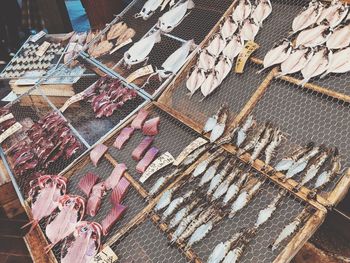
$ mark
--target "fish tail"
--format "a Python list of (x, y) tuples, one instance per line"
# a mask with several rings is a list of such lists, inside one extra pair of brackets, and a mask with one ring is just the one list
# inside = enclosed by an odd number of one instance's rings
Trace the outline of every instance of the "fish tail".
[(307, 77), (306, 79), (305, 79), (300, 82), (299, 83), (300, 86), (304, 87), (305, 85), (309, 80)]
[(327, 71), (320, 76), (321, 79), (325, 77), (325, 76), (329, 74), (329, 72)]

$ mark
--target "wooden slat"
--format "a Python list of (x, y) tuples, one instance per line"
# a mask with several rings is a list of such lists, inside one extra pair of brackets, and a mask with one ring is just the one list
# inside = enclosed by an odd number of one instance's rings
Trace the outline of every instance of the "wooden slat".
[(17, 199), (15, 199), (3, 205), (2, 208), (3, 209), (5, 213), (8, 218), (12, 218), (24, 212), (23, 208), (19, 200)]
[(16, 192), (11, 182), (4, 184), (0, 186), (0, 206), (3, 206), (12, 201), (18, 199)]
[(347, 169), (347, 170), (336, 186), (331, 193), (330, 192), (327, 198), (328, 203), (326, 204), (322, 204), (328, 207), (336, 206), (345, 196), (347, 194), (350, 187), (350, 168)]

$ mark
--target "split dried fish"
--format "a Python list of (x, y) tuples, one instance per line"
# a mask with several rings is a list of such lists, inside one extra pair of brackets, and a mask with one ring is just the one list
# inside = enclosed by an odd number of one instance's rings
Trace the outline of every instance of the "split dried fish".
[(235, 160), (233, 159), (232, 158), (218, 174), (214, 176), (210, 182), (210, 184), (206, 194), (209, 199), (210, 201), (212, 197), (212, 195), (217, 188), (229, 173), (232, 169), (235, 163)]
[(313, 0), (309, 3), (308, 7), (304, 8), (303, 9), (294, 19), (292, 25), (293, 32), (295, 33), (309, 27), (310, 26), (316, 23), (317, 20), (321, 14), (322, 11), (324, 7), (322, 3), (317, 0)]
[(286, 75), (295, 73), (301, 70), (305, 67), (312, 57), (314, 52), (313, 49), (309, 48), (300, 47), (298, 48), (293, 50), (288, 58), (282, 63), (281, 64), (281, 72), (275, 77), (280, 77)]
[(240, 31), (240, 35), (243, 41), (254, 41), (255, 38), (258, 33), (260, 28), (258, 23), (252, 18), (248, 18), (244, 20), (243, 23), (242, 27)]
[(233, 65), (231, 61), (228, 57), (222, 56), (220, 56), (218, 61), (215, 67), (215, 70), (217, 73), (219, 81), (222, 82), (228, 75), (231, 72)]
[(212, 143), (219, 139), (223, 134), (225, 130), (228, 118), (229, 112), (229, 110), (227, 104), (223, 104), (221, 107), (221, 109), (219, 111), (217, 122), (213, 128), (211, 132), (210, 138), (210, 142)]
[(315, 47), (323, 44), (327, 41), (330, 36), (332, 32), (330, 28), (329, 23), (325, 21), (319, 25), (317, 25), (308, 29), (306, 29), (301, 32), (300, 32), (295, 41), (295, 46), (297, 47), (301, 46), (308, 47)]
[(200, 200), (201, 199), (197, 198), (196, 199), (177, 212), (171, 220), (169, 224), (169, 229), (171, 229), (178, 225), (184, 218), (188, 216), (191, 211), (199, 204)]
[(158, 27), (159, 27), (161, 31), (168, 33), (172, 31), (177, 25), (179, 25), (188, 14), (187, 11), (193, 9), (195, 5), (193, 4), (195, 3), (191, 0), (180, 0), (177, 4), (173, 6), (170, 10), (161, 16), (158, 21)]
[(172, 215), (176, 209), (188, 199), (194, 194), (194, 191), (189, 191), (184, 195), (179, 197), (171, 201), (167, 208), (163, 213), (161, 219), (163, 222), (168, 219), (168, 217)]
[(332, 54), (333, 55), (329, 58), (329, 62), (325, 73), (321, 75), (321, 79), (330, 73), (345, 73), (350, 71), (350, 59), (349, 61), (350, 53), (350, 46), (346, 48), (341, 50), (339, 50)]
[(157, 203), (154, 209), (156, 212), (163, 209), (169, 205), (171, 201), (173, 193), (181, 186), (179, 185), (165, 191), (160, 198)]
[(338, 0), (333, 0), (330, 5), (326, 8), (323, 9), (319, 17), (316, 22), (319, 24), (326, 20), (329, 24), (329, 26), (333, 28), (340, 24), (341, 22), (346, 16), (348, 12), (348, 7), (340, 1)]
[(242, 187), (246, 182), (249, 175), (249, 173), (244, 173), (235, 184), (234, 182), (228, 189), (223, 200), (223, 205), (226, 206), (230, 202), (236, 198)]
[(145, 20), (148, 20), (160, 6), (162, 4), (163, 0), (148, 0), (144, 5), (139, 13), (135, 14), (134, 17), (137, 18), (142, 17), (144, 21)]
[(240, 170), (236, 168), (236, 169), (233, 170), (225, 179), (216, 189), (212, 196), (211, 201), (213, 201), (217, 200), (226, 194), (228, 190), (231, 183), (233, 182), (240, 172)]
[(218, 77), (218, 73), (213, 69), (212, 69), (207, 76), (205, 80), (201, 86), (201, 93), (202, 93), (204, 97), (206, 97), (212, 93), (221, 83)]
[(129, 28), (125, 30), (119, 37), (116, 43), (116, 46), (120, 45), (129, 40), (130, 39), (131, 39), (135, 36), (136, 32), (134, 29), (130, 28)]
[(123, 32), (127, 30), (128, 28), (127, 24), (125, 22), (121, 21), (116, 24), (112, 25), (107, 34), (107, 40), (112, 40), (117, 38), (123, 34)]
[(261, 27), (264, 20), (271, 14), (272, 10), (272, 6), (270, 0), (258, 0), (256, 4), (257, 4), (252, 13), (252, 17), (260, 27)]
[(254, 148), (253, 152), (250, 158), (249, 163), (253, 163), (259, 156), (262, 151), (263, 151), (270, 141), (270, 138), (273, 132), (273, 129), (268, 123), (267, 126), (261, 138), (257, 143)]
[(222, 52), (226, 45), (226, 41), (224, 37), (220, 34), (215, 34), (210, 41), (208, 47), (207, 45), (206, 49), (209, 53), (210, 54), (214, 57), (218, 57), (221, 52)]
[(238, 28), (238, 23), (234, 21), (232, 17), (230, 16), (231, 17), (227, 17), (223, 23), (221, 24), (220, 29), (220, 33), (224, 39), (226, 39), (230, 38), (234, 35)]
[(327, 69), (329, 62), (332, 57), (332, 51), (329, 50), (325, 47), (319, 47), (315, 52), (309, 61), (306, 65), (301, 71), (302, 74), (304, 79), (298, 84), (302, 86), (303, 86), (312, 78), (316, 76), (318, 76), (324, 73)]
[(266, 147), (265, 152), (265, 167), (269, 165), (273, 156), (274, 156), (276, 149), (278, 148), (282, 141), (283, 135), (280, 129), (279, 128), (275, 128), (273, 132), (272, 139), (271, 143)]
[(227, 44), (222, 53), (223, 53), (224, 56), (228, 58), (232, 61), (236, 58), (243, 49), (244, 48), (244, 44), (239, 34), (234, 34), (231, 39), (229, 39)]
[(162, 12), (169, 3), (170, 8), (175, 5), (175, 0), (163, 0), (162, 7), (161, 5), (161, 10)]
[(242, 127), (238, 130), (237, 137), (236, 145), (239, 147), (245, 140), (246, 139), (248, 130), (253, 127), (256, 123), (252, 115), (249, 115)]
[(274, 65), (279, 64), (285, 61), (289, 56), (291, 52), (292, 48), (290, 40), (286, 39), (283, 39), (283, 40), (275, 44), (273, 48), (266, 54), (264, 58), (263, 63), (264, 68), (257, 73), (259, 73), (268, 68)]
[(186, 84), (187, 89), (190, 91), (190, 96), (192, 96), (201, 86), (206, 79), (205, 70), (201, 68), (195, 66), (191, 73), (187, 79)]
[(206, 133), (212, 131), (215, 126), (216, 126), (218, 121), (219, 115), (221, 115), (224, 109), (224, 106), (226, 107), (228, 106), (223, 105), (221, 105), (221, 106), (215, 115), (212, 116), (208, 118), (203, 129), (203, 132)]
[(252, 7), (250, 0), (239, 0), (235, 6), (232, 15), (233, 20), (239, 23), (243, 22), (246, 18), (248, 18), (251, 13)]
[(240, 156), (254, 148), (256, 148), (255, 147), (259, 141), (264, 132), (266, 128), (266, 123), (265, 123), (259, 127), (258, 128), (254, 133), (250, 139), (246, 144), (244, 147), (245, 148), (240, 148), (237, 152), (237, 156)]
[(137, 64), (148, 60), (148, 56), (149, 54), (152, 50), (155, 44), (161, 41), (161, 32), (158, 30), (148, 36), (135, 43), (129, 50), (124, 53), (124, 62), (129, 66)]
[(215, 175), (218, 169), (218, 168), (224, 159), (224, 158), (225, 157), (221, 156), (213, 163), (214, 164), (209, 167), (201, 178), (199, 185), (200, 187), (207, 183), (211, 181)]
[(208, 166), (218, 157), (223, 154), (223, 149), (218, 149), (207, 158), (198, 164), (194, 171), (192, 172), (191, 176), (195, 178), (197, 177), (206, 171)]
[(107, 40), (105, 40), (95, 45), (94, 46), (91, 51), (90, 54), (92, 56), (95, 58), (96, 58), (108, 53), (113, 47), (113, 44)]
[(326, 43), (327, 48), (332, 49), (341, 49), (349, 46), (350, 44), (350, 33), (349, 35), (350, 29), (350, 20), (349, 20), (345, 23), (347, 24), (340, 25), (336, 28), (328, 39)]

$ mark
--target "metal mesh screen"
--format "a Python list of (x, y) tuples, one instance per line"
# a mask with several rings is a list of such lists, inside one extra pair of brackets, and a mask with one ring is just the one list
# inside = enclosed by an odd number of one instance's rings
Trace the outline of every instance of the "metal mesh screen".
[[(175, 159), (185, 147), (197, 137), (195, 132), (177, 120), (173, 118), (166, 113), (156, 108), (152, 108), (149, 118), (160, 116), (159, 134), (155, 136), (152, 146), (154, 146), (160, 150), (159, 156), (167, 151), (169, 151)], [(145, 136), (138, 130), (133, 133), (130, 139), (125, 145), (121, 151), (111, 146), (109, 151), (114, 158), (119, 162), (125, 163), (131, 176), (138, 181), (141, 175), (136, 170), (137, 161), (133, 160), (131, 156), (132, 152), (138, 145)], [(167, 167), (147, 180), (143, 185), (146, 190), (149, 190), (160, 176), (164, 173), (166, 173), (173, 169), (172, 167)], [(111, 145), (114, 141), (117, 135), (110, 140)]]
[[(286, 134), (287, 138), (279, 149), (275, 160), (279, 160), (294, 149), (297, 145), (303, 146), (308, 142), (313, 141), (317, 145), (324, 145), (328, 147), (338, 147), (342, 158), (343, 167), (349, 166), (348, 134), (347, 129), (350, 121), (349, 116), (349, 105), (343, 102), (292, 84), (281, 80), (274, 80), (253, 111), (253, 115), (260, 121), (269, 121), (278, 126)], [(339, 178), (339, 176), (322, 191), (327, 192), (334, 188)], [(307, 183), (307, 187), (312, 185), (314, 181)], [(294, 179), (300, 180), (297, 175)]]

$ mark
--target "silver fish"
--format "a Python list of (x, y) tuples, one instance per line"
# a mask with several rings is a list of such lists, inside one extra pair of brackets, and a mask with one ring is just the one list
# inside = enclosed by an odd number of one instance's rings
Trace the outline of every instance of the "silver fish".
[(271, 246), (272, 251), (276, 250), (284, 240), (291, 236), (297, 229), (300, 225), (304, 224), (307, 219), (309, 218), (310, 214), (309, 210), (310, 209), (306, 208), (290, 223), (284, 227), (284, 228), (278, 236), (274, 242)]
[(272, 6), (270, 0), (258, 0), (257, 3), (257, 4), (252, 13), (252, 17), (260, 27), (261, 27), (264, 20), (271, 14), (272, 10)]
[(214, 192), (221, 183), (225, 178), (226, 176), (230, 171), (234, 165), (235, 161), (234, 159), (231, 159), (225, 166), (218, 174), (214, 176), (210, 183), (209, 189), (207, 191), (207, 195), (210, 200), (211, 198), (211, 197)]
[(228, 42), (226, 46), (223, 51), (223, 55), (228, 58), (232, 61), (236, 58), (243, 49), (244, 48), (244, 44), (239, 34), (234, 34), (230, 40), (228, 40)]
[(247, 131), (255, 125), (256, 123), (252, 115), (250, 115), (245, 122), (242, 127), (238, 130), (237, 137), (236, 145), (239, 147), (245, 140), (247, 135)]
[(225, 103), (221, 106), (221, 110), (218, 116), (218, 119), (216, 124), (212, 130), (211, 133), (210, 138), (210, 142), (212, 143), (219, 139), (223, 134), (225, 130), (228, 118), (229, 112), (228, 107)]
[(252, 186), (252, 187), (247, 189), (240, 193), (236, 200), (233, 203), (231, 207), (231, 210), (229, 214), (229, 218), (233, 218), (237, 213), (238, 212), (248, 205), (248, 204), (252, 199), (255, 195), (263, 183), (264, 182), (258, 181), (257, 183)]
[(258, 33), (260, 28), (258, 23), (252, 18), (248, 18), (244, 20), (243, 23), (242, 27), (240, 31), (240, 35), (243, 41), (254, 41), (255, 38)]
[(200, 51), (199, 50), (200, 54), (197, 63), (197, 67), (206, 70), (204, 71), (210, 70), (214, 67), (216, 59), (216, 58), (209, 53), (207, 49), (204, 49)]
[(318, 177), (314, 185), (314, 190), (318, 191), (325, 187), (328, 183), (340, 173), (341, 167), (341, 159), (337, 149), (335, 149), (333, 153), (332, 160), (331, 168), (328, 170), (321, 173)]
[(283, 158), (280, 162), (279, 161), (275, 167), (275, 170), (278, 171), (286, 171), (290, 169), (295, 162), (308, 152), (314, 147), (314, 145), (313, 143), (309, 143), (306, 147), (296, 149), (294, 152), (292, 152), (290, 156), (286, 158)]
[(212, 180), (213, 176), (214, 177), (219, 166), (224, 159), (223, 155), (222, 157), (221, 155), (214, 163), (214, 164), (209, 167), (201, 178), (201, 179), (198, 185), (201, 187), (202, 186)]
[(324, 47), (319, 47), (315, 52), (307, 64), (301, 71), (302, 74), (304, 79), (298, 84), (302, 86), (303, 86), (312, 78), (316, 76), (318, 76), (326, 72), (329, 62), (332, 58), (332, 51), (331, 51)]
[(216, 125), (219, 117), (223, 112), (227, 106), (224, 104), (222, 104), (216, 114), (208, 118), (208, 119), (203, 129), (203, 132), (206, 133), (212, 131), (213, 129)]
[(228, 189), (223, 200), (223, 205), (225, 206), (230, 202), (236, 198), (243, 185), (244, 185), (248, 177), (249, 173), (244, 173), (237, 182), (232, 184)]
[(135, 14), (134, 17), (137, 18), (141, 17), (144, 19), (142, 20), (147, 20), (151, 17), (161, 4), (162, 4), (163, 0), (148, 0), (144, 5), (139, 13)]
[(319, 17), (316, 22), (317, 23), (319, 24), (326, 20), (327, 21), (329, 22), (329, 26), (333, 28), (340, 24), (341, 22), (346, 16), (348, 12), (348, 7), (338, 0), (334, 0), (329, 6), (329, 7), (323, 9)]
[(350, 59), (349, 61), (350, 53), (350, 46), (346, 48), (341, 50), (339, 50), (332, 54), (332, 56), (330, 57), (326, 72), (325, 73), (321, 75), (321, 79), (330, 73), (345, 73), (350, 71)]
[(194, 207), (196, 207), (200, 200), (198, 198), (193, 201), (177, 212), (171, 220), (169, 224), (168, 228), (171, 229), (178, 225), (185, 217), (187, 217)]
[(159, 27), (161, 31), (168, 33), (172, 31), (175, 27), (179, 25), (188, 14), (187, 11), (193, 9), (195, 5), (193, 1), (191, 0), (181, 0), (168, 11), (161, 16), (158, 21), (158, 27)]
[(214, 201), (220, 198), (227, 193), (228, 190), (230, 185), (240, 172), (240, 170), (236, 168), (237, 169), (234, 169), (217, 188), (213, 194), (212, 199), (212, 201)]
[(223, 154), (224, 150), (222, 149), (218, 149), (207, 158), (198, 164), (195, 169), (192, 173), (191, 176), (195, 178), (197, 177), (206, 171), (207, 171), (207, 168), (209, 165), (211, 163), (219, 156)]
[(232, 69), (233, 65), (231, 61), (228, 57), (222, 56), (220, 56), (218, 61), (215, 67), (215, 71), (219, 74), (217, 74), (220, 81), (221, 82), (225, 79)]
[(250, 0), (239, 0), (235, 6), (232, 15), (233, 20), (239, 23), (243, 22), (246, 18), (248, 18), (251, 13), (252, 7)]
[(349, 46), (350, 44), (350, 33), (349, 35), (350, 29), (350, 20), (343, 25), (340, 25), (336, 28), (328, 39), (326, 43), (327, 48), (330, 49), (341, 49)]
[(197, 149), (204, 145), (208, 143), (209, 142), (201, 137), (198, 137), (183, 149), (182, 151), (178, 156), (173, 164), (176, 166), (180, 165), (187, 157), (189, 155)]
[(221, 34), (215, 34), (210, 41), (208, 47), (207, 45), (206, 50), (214, 57), (218, 57), (221, 52), (222, 52), (226, 45), (226, 41)]
[(255, 146), (252, 154), (249, 161), (250, 164), (254, 162), (259, 156), (260, 154), (268, 144), (270, 141), (271, 136), (273, 132), (273, 128), (268, 125), (267, 126), (261, 138), (256, 144)]
[(303, 9), (294, 19), (292, 25), (292, 29), (294, 33), (295, 33), (309, 27), (310, 26), (316, 23), (317, 20), (321, 14), (322, 11), (324, 7), (322, 3), (317, 0), (313, 0), (309, 3), (308, 7), (304, 8)]
[(165, 191), (160, 198), (157, 203), (154, 209), (156, 212), (163, 209), (164, 208), (168, 206), (171, 201), (173, 193), (181, 186), (179, 185), (177, 185), (172, 188)]
[(244, 243), (240, 243), (240, 245), (239, 245), (229, 252), (223, 261), (223, 263), (234, 263), (238, 262), (241, 257), (243, 254), (244, 250), (246, 246), (246, 244)]
[(137, 42), (127, 51), (124, 54), (124, 62), (129, 66), (137, 64), (148, 60), (148, 56), (151, 51), (156, 43), (161, 41), (161, 34), (159, 30), (158, 30), (153, 33)]
[(320, 149), (319, 147), (314, 147), (313, 149), (308, 152), (302, 157), (299, 159), (290, 167), (285, 176), (284, 181), (291, 178), (295, 175), (303, 171), (306, 167), (310, 160), (319, 153)]
[(273, 48), (269, 51), (267, 53), (264, 58), (263, 63), (264, 68), (257, 73), (259, 73), (268, 68), (274, 65), (279, 64), (283, 62), (288, 58), (290, 54), (292, 49), (291, 42), (287, 39), (283, 39), (283, 40), (275, 44)]
[(237, 31), (238, 27), (238, 26), (237, 22), (234, 21), (231, 16), (229, 17), (227, 17), (224, 22), (220, 25), (220, 33), (224, 39), (226, 39), (231, 38), (236, 31)]
[(300, 47), (298, 48), (293, 50), (288, 58), (282, 63), (281, 64), (281, 72), (275, 77), (280, 77), (288, 74), (292, 74), (297, 72), (301, 70), (305, 67), (312, 57), (314, 52), (313, 49), (309, 48)]
[(174, 157), (168, 152), (166, 152), (159, 157), (153, 162), (150, 164), (146, 170), (139, 179), (141, 183), (143, 183), (147, 180), (153, 175), (163, 168), (171, 164), (175, 161)]
[(306, 29), (299, 33), (295, 41), (295, 46), (297, 47), (301, 46), (308, 47), (315, 47), (323, 44), (327, 41), (330, 36), (332, 32), (330, 28), (329, 23), (325, 20), (322, 24)]
[(206, 97), (212, 93), (221, 83), (218, 77), (218, 75), (217, 73), (213, 68), (209, 73), (207, 77), (201, 86), (201, 93), (202, 93), (204, 97)]
[(240, 148), (237, 152), (237, 156), (240, 156), (254, 148), (259, 141), (264, 132), (266, 128), (266, 123), (265, 123), (259, 127), (258, 128), (254, 133), (250, 139), (246, 144), (244, 147), (245, 148)]
[(172, 215), (175, 210), (183, 203), (194, 194), (194, 191), (189, 191), (183, 196), (181, 196), (171, 201), (167, 208), (163, 213), (161, 219), (163, 222), (168, 219), (168, 217)]
[(192, 96), (201, 86), (205, 80), (206, 78), (205, 74), (205, 70), (201, 68), (197, 67), (196, 66), (189, 76), (186, 82), (186, 86), (187, 88), (190, 92), (190, 96)]

